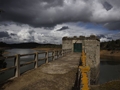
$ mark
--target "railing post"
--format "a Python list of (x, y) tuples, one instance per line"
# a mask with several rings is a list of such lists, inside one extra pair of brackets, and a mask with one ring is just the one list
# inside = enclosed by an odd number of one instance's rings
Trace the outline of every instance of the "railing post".
[(15, 73), (15, 77), (19, 77), (20, 75), (20, 56), (21, 55), (17, 54), (15, 60), (15, 67), (16, 65)]
[(60, 56), (60, 51), (58, 49), (58, 59)]
[(56, 49), (56, 60), (58, 57), (58, 51)]
[(35, 68), (38, 68), (38, 52), (36, 52), (35, 55)]
[(57, 58), (59, 58), (59, 49), (57, 52)]
[(62, 50), (62, 56), (64, 56), (64, 50)]
[(66, 50), (64, 50), (64, 55), (66, 55)]
[(46, 55), (46, 61), (44, 62), (48, 63), (48, 59), (49, 53), (47, 50)]
[(55, 59), (55, 51), (53, 51), (53, 62)]
[(60, 57), (62, 57), (62, 50), (60, 50)]

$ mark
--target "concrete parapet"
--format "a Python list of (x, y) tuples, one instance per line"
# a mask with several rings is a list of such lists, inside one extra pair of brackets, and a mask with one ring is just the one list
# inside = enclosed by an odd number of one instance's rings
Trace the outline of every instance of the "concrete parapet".
[(88, 37), (82, 36), (77, 37), (77, 36), (72, 37), (68, 37), (66, 36), (61, 39), (64, 40), (98, 40), (99, 42), (99, 39), (94, 35), (92, 35)]

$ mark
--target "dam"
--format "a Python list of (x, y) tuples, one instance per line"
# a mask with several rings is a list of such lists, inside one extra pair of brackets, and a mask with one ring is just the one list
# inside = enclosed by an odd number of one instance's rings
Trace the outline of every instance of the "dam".
[[(15, 62), (14, 64), (15, 65), (8, 68), (1, 69), (0, 72), (0, 73), (5, 71), (8, 70), (14, 69), (15, 73), (14, 77), (11, 78), (0, 87), (1, 89), (8, 90), (18, 90), (34, 90), (32, 89), (39, 90), (72, 90), (70, 89), (77, 90), (87, 90), (91, 89), (88, 87), (91, 85), (97, 84), (97, 80), (99, 76), (99, 65), (100, 63), (99, 56), (100, 58), (99, 53), (100, 43), (98, 39), (94, 36), (86, 37), (81, 36), (79, 37), (63, 37), (62, 50), (39, 52), (28, 54), (21, 54), (5, 57), (8, 58), (13, 58)], [(30, 64), (34, 64), (34, 69), (28, 71), (23, 74), (21, 74), (20, 69), (22, 67)], [(21, 57), (28, 56), (30, 55), (32, 55), (34, 56), (34, 60), (24, 63), (21, 64), (20, 61)], [(45, 60), (45, 62), (43, 65), (39, 66), (38, 67), (38, 62), (43, 61), (41, 60)], [(39, 54), (41, 54), (44, 53), (45, 55), (45, 57), (43, 58), (39, 58)], [(49, 60), (51, 57), (52, 61)], [(51, 55), (48, 53), (52, 53)]]

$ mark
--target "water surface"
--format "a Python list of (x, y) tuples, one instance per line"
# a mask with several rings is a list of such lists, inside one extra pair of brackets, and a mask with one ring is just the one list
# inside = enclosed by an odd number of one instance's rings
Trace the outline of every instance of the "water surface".
[(112, 80), (116, 80), (120, 79), (120, 60), (119, 59), (117, 60), (110, 60), (110, 61), (106, 59), (106, 61), (104, 60), (103, 59), (100, 63), (100, 69), (99, 82), (100, 84), (111, 81)]
[[(28, 54), (38, 52), (38, 51), (31, 49), (8, 49), (10, 50), (6, 50), (5, 52), (9, 52), (3, 56), (9, 56), (19, 54)], [(0, 73), (0, 83), (12, 77), (14, 77), (14, 69), (10, 70), (9, 70), (2, 73)], [(33, 61), (35, 57), (33, 56), (35, 55), (29, 55), (31, 56), (26, 56), (20, 57), (20, 64), (22, 64), (26, 62)], [(35, 68), (34, 67), (34, 63), (32, 63), (32, 64), (21, 67), (20, 68), (20, 72), (21, 74), (28, 70)], [(11, 58), (9, 59), (5, 59), (6, 64), (7, 62), (7, 67), (15, 66), (14, 65), (14, 59), (16, 58)], [(45, 54), (39, 54), (38, 58), (39, 56), (39, 59), (45, 57)], [(45, 64), (45, 60), (43, 61), (39, 61), (38, 64), (39, 66), (43, 64), (44, 62)]]

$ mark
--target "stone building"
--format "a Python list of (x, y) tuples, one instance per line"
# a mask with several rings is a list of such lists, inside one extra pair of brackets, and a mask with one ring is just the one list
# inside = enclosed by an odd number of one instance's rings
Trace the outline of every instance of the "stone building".
[(62, 49), (72, 49), (73, 52), (82, 52), (82, 50), (84, 50), (86, 54), (87, 58), (86, 56), (86, 64), (88, 67), (89, 65), (91, 69), (90, 70), (90, 84), (96, 84), (98, 80), (99, 76), (99, 73), (100, 69), (99, 71), (100, 57), (100, 41), (96, 36), (92, 35), (89, 37), (82, 36), (78, 37), (74, 36), (75, 37), (63, 37), (62, 42)]

